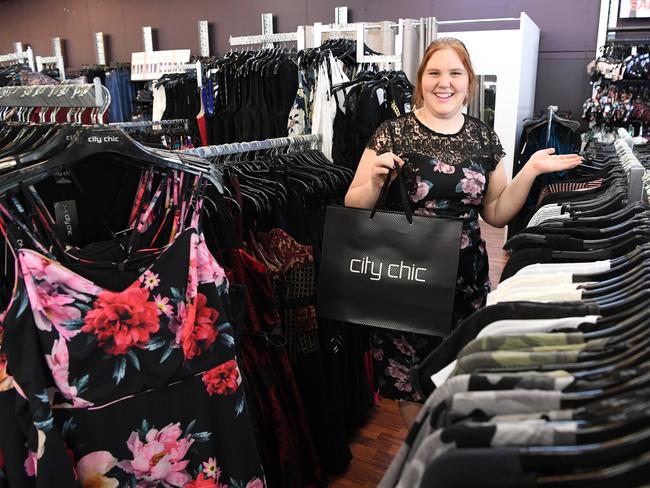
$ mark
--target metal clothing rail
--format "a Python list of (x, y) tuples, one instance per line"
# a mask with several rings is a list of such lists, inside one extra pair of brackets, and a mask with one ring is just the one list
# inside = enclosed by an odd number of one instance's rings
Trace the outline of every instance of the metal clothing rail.
[(44, 65), (56, 65), (57, 68), (60, 74), (61, 80), (65, 80), (65, 67), (63, 57), (59, 55), (56, 55), (47, 57), (43, 56), (36, 56), (36, 61), (37, 71), (42, 72)]
[(93, 84), (72, 84), (50, 85), (18, 86), (0, 87), (0, 106), (5, 107), (52, 107), (107, 108), (110, 103), (110, 94), (107, 88), (103, 86), (98, 78), (94, 78)]
[(15, 53), (0, 55), (0, 63), (3, 63), (17, 61), (26, 60), (32, 71), (35, 71), (35, 66), (33, 52), (31, 47), (29, 47), (24, 51)]
[(617, 139), (614, 143), (615, 148), (621, 164), (627, 173), (628, 179), (628, 202), (642, 201), (644, 194), (644, 184), (645, 168), (639, 161), (637, 157), (633, 152), (631, 138)]
[[(281, 33), (267, 34), (243, 36), (234, 37), (230, 36), (229, 42), (231, 46), (250, 45), (272, 43), (277, 43), (295, 41), (299, 40), (298, 32), (291, 32), (287, 33)], [(302, 47), (298, 47), (298, 49), (302, 49)]]
[(310, 134), (297, 136), (276, 138), (259, 141), (244, 142), (218, 145), (208, 146), (185, 150), (180, 152), (196, 155), (200, 157), (208, 159), (213, 157), (231, 154), (242, 153), (252, 151), (279, 148), (310, 144), (319, 144), (323, 141), (321, 134)]
[[(320, 46), (322, 43), (322, 37), (324, 33), (345, 33), (349, 32), (354, 34), (354, 39), (356, 42), (356, 61), (358, 64), (369, 63), (390, 63), (395, 64), (397, 69), (401, 69), (403, 45), (402, 38), (403, 40), (405, 20), (400, 18), (397, 24), (367, 23), (362, 22), (349, 24), (329, 24), (315, 23), (313, 28), (314, 46)], [(385, 26), (392, 27), (397, 27), (398, 31), (395, 38), (395, 54), (367, 55), (364, 53), (365, 37), (365, 31), (369, 29), (381, 28)]]
[(273, 48), (275, 43), (295, 41), (297, 44), (297, 49), (301, 50), (305, 48), (305, 31), (304, 26), (298, 26), (296, 32), (282, 33), (273, 33), (273, 13), (263, 13), (261, 16), (261, 26), (262, 30), (261, 35), (256, 35), (240, 36), (236, 37), (230, 36), (229, 41), (230, 46), (236, 46), (262, 44), (262, 48)]
[(194, 63), (190, 63), (168, 64), (162, 68), (162, 74), (176, 74), (183, 73), (188, 71), (195, 70), (197, 79), (197, 85), (200, 89), (202, 86), (202, 82), (203, 72), (201, 60)]
[(136, 128), (140, 128), (156, 126), (167, 126), (184, 124), (187, 129), (188, 123), (188, 119), (166, 119), (168, 120), (154, 121), (140, 121), (120, 122), (110, 123), (109, 125), (118, 127), (123, 129)]
[(476, 23), (488, 23), (510, 21), (520, 21), (522, 17), (504, 17), (502, 18), (480, 19), (457, 20), (443, 21), (437, 21), (437, 24), (443, 24), (441, 25), (449, 24), (453, 24)]

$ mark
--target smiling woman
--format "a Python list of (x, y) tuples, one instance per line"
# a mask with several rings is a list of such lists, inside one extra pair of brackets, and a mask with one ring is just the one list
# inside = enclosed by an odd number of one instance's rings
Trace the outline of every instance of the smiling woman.
[[(479, 214), (487, 223), (502, 228), (521, 208), (537, 175), (543, 173), (571, 168), (581, 163), (578, 155), (553, 156), (553, 149), (539, 150), (508, 186), (503, 161), (504, 151), (494, 130), (476, 118), (463, 114), (463, 107), (473, 97), (477, 83), (468, 52), (463, 43), (457, 39), (441, 38), (429, 45), (418, 69), (415, 96), (416, 110), (382, 124), (367, 145), (345, 199), (346, 206), (373, 208), (386, 177), (393, 179), (395, 165), (400, 164), (411, 209), (415, 214), (461, 218), (463, 222), (458, 269), (456, 277), (452, 327), (484, 304), (490, 287), (487, 251), (479, 227)], [(382, 396), (400, 401), (400, 410), (407, 426), (413, 421), (424, 395), (412, 381), (413, 371), (441, 342), (440, 337), (378, 329), (372, 329), (371, 344), (373, 349), (375, 380)], [(394, 184), (388, 190), (387, 206), (391, 209), (400, 209), (401, 201)]]
[[(428, 49), (419, 68), (415, 91), (415, 104), (421, 120), (427, 124), (427, 112), (431, 113), (435, 118), (450, 119), (450, 123), (455, 122), (458, 126), (458, 121), (463, 119), (462, 106), (466, 105), (476, 90), (476, 77), (466, 50), (463, 44), (457, 40), (443, 37), (434, 47)], [(427, 110), (422, 110), (423, 106)]]

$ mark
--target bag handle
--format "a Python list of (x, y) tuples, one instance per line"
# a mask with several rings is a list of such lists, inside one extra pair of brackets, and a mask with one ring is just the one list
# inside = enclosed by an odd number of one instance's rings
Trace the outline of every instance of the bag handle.
[[(413, 213), (409, 202), (407, 196), (402, 177), (402, 167), (395, 161), (396, 181), (398, 182), (402, 203), (407, 220), (411, 225), (413, 222)], [(373, 218), (378, 208), (384, 206), (388, 196), (388, 192), (392, 171), (389, 171), (385, 178), (384, 183), (380, 192), (378, 199), (373, 207), (370, 215), (370, 219)]]

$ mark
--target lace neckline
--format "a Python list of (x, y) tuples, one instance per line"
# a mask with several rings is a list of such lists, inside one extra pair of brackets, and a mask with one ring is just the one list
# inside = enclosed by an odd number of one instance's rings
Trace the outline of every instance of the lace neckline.
[(418, 116), (413, 110), (411, 113), (416, 122), (420, 126), (425, 130), (437, 136), (446, 137), (450, 137), (457, 136), (462, 133), (465, 129), (467, 124), (468, 117), (463, 113), (463, 123), (459, 130), (455, 132), (451, 133), (443, 133), (436, 131), (425, 124)]

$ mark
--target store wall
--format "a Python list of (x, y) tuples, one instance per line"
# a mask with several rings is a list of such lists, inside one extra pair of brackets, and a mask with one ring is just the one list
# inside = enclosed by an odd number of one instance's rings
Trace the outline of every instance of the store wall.
[[(150, 24), (155, 30), (154, 45), (156, 49), (191, 48), (193, 53), (198, 53), (197, 20), (208, 19), (211, 31), (211, 53), (221, 54), (228, 50), (228, 37), (261, 33), (260, 13), (271, 12), (275, 15), (275, 32), (295, 31), (297, 25), (333, 22), (335, 6), (348, 5), (350, 21), (375, 21), (434, 16), (441, 20), (517, 17), (524, 10), (541, 29), (541, 36), (535, 110), (555, 104), (579, 117), (582, 102), (590, 93), (585, 67), (595, 54), (600, 0), (347, 0), (334, 2), (329, 0), (304, 0), (299, 2), (288, 0), (0, 0), (0, 53), (11, 52), (14, 40), (33, 46), (36, 55), (51, 55), (51, 37), (58, 36), (63, 39), (66, 64), (73, 69), (95, 62), (93, 32), (102, 31), (107, 35), (108, 61), (130, 61), (130, 52), (143, 50), (141, 27)], [(512, 27), (514, 23), (503, 23), (504, 28)], [(460, 30), (456, 25), (445, 30)]]

